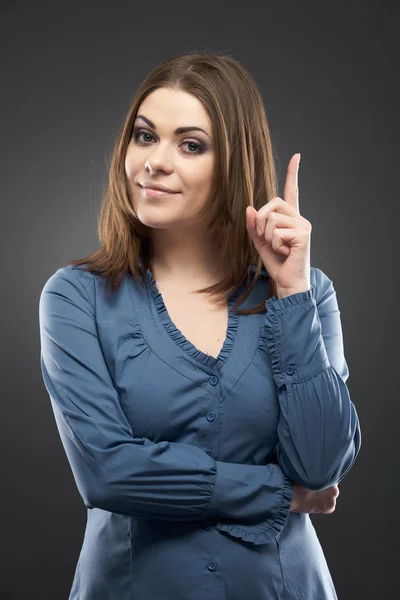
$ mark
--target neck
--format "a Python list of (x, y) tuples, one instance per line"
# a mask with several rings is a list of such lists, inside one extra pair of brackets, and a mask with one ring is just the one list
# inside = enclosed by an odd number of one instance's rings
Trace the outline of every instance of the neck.
[(151, 271), (156, 279), (180, 282), (187, 287), (196, 286), (200, 282), (209, 285), (221, 279), (218, 273), (219, 269), (218, 261), (211, 255), (210, 246), (203, 236), (193, 235), (188, 232), (182, 236), (182, 231), (157, 229), (153, 231), (152, 242), (152, 250)]

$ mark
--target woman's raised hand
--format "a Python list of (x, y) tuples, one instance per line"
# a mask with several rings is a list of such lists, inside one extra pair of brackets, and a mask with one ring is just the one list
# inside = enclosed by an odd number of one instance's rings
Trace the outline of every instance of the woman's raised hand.
[(278, 296), (284, 296), (310, 289), (311, 276), (310, 256), (311, 234), (312, 227), (310, 222), (300, 214), (299, 205), (298, 171), (299, 167), (300, 154), (294, 154), (289, 163), (283, 199), (275, 196), (257, 211), (254, 207), (248, 206), (246, 210), (246, 224), (247, 230), (264, 265), (269, 275), (275, 282)]

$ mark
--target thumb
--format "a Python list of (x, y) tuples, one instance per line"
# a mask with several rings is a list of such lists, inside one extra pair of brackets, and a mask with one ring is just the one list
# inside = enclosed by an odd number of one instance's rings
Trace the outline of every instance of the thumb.
[(246, 225), (248, 229), (251, 234), (256, 234), (258, 237), (258, 234), (256, 230), (256, 215), (257, 211), (252, 206), (248, 206), (246, 209)]

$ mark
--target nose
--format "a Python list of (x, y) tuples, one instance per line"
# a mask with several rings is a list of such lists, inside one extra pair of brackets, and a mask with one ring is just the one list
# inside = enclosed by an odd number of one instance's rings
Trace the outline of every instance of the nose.
[(169, 152), (166, 146), (162, 147), (161, 145), (156, 148), (152, 148), (149, 152), (147, 159), (145, 164), (150, 171), (151, 172), (156, 172), (162, 170), (166, 172), (170, 172), (173, 168), (173, 164), (169, 156)]

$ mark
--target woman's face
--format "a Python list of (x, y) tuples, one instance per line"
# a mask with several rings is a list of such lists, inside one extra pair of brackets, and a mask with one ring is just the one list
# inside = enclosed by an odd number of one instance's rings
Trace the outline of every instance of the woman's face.
[[(182, 228), (186, 229), (197, 224), (197, 214), (206, 202), (210, 194), (214, 160), (211, 122), (202, 104), (196, 97), (183, 91), (159, 88), (146, 97), (138, 109), (133, 131), (125, 159), (125, 170), (131, 202), (140, 221), (148, 227), (164, 229)], [(140, 184), (159, 184), (169, 188), (177, 193), (155, 198), (146, 196)], [(175, 130), (182, 127), (190, 127), (191, 131), (176, 134)], [(138, 116), (140, 115), (148, 119), (153, 125)], [(193, 127), (198, 127), (205, 131), (192, 130)]]

